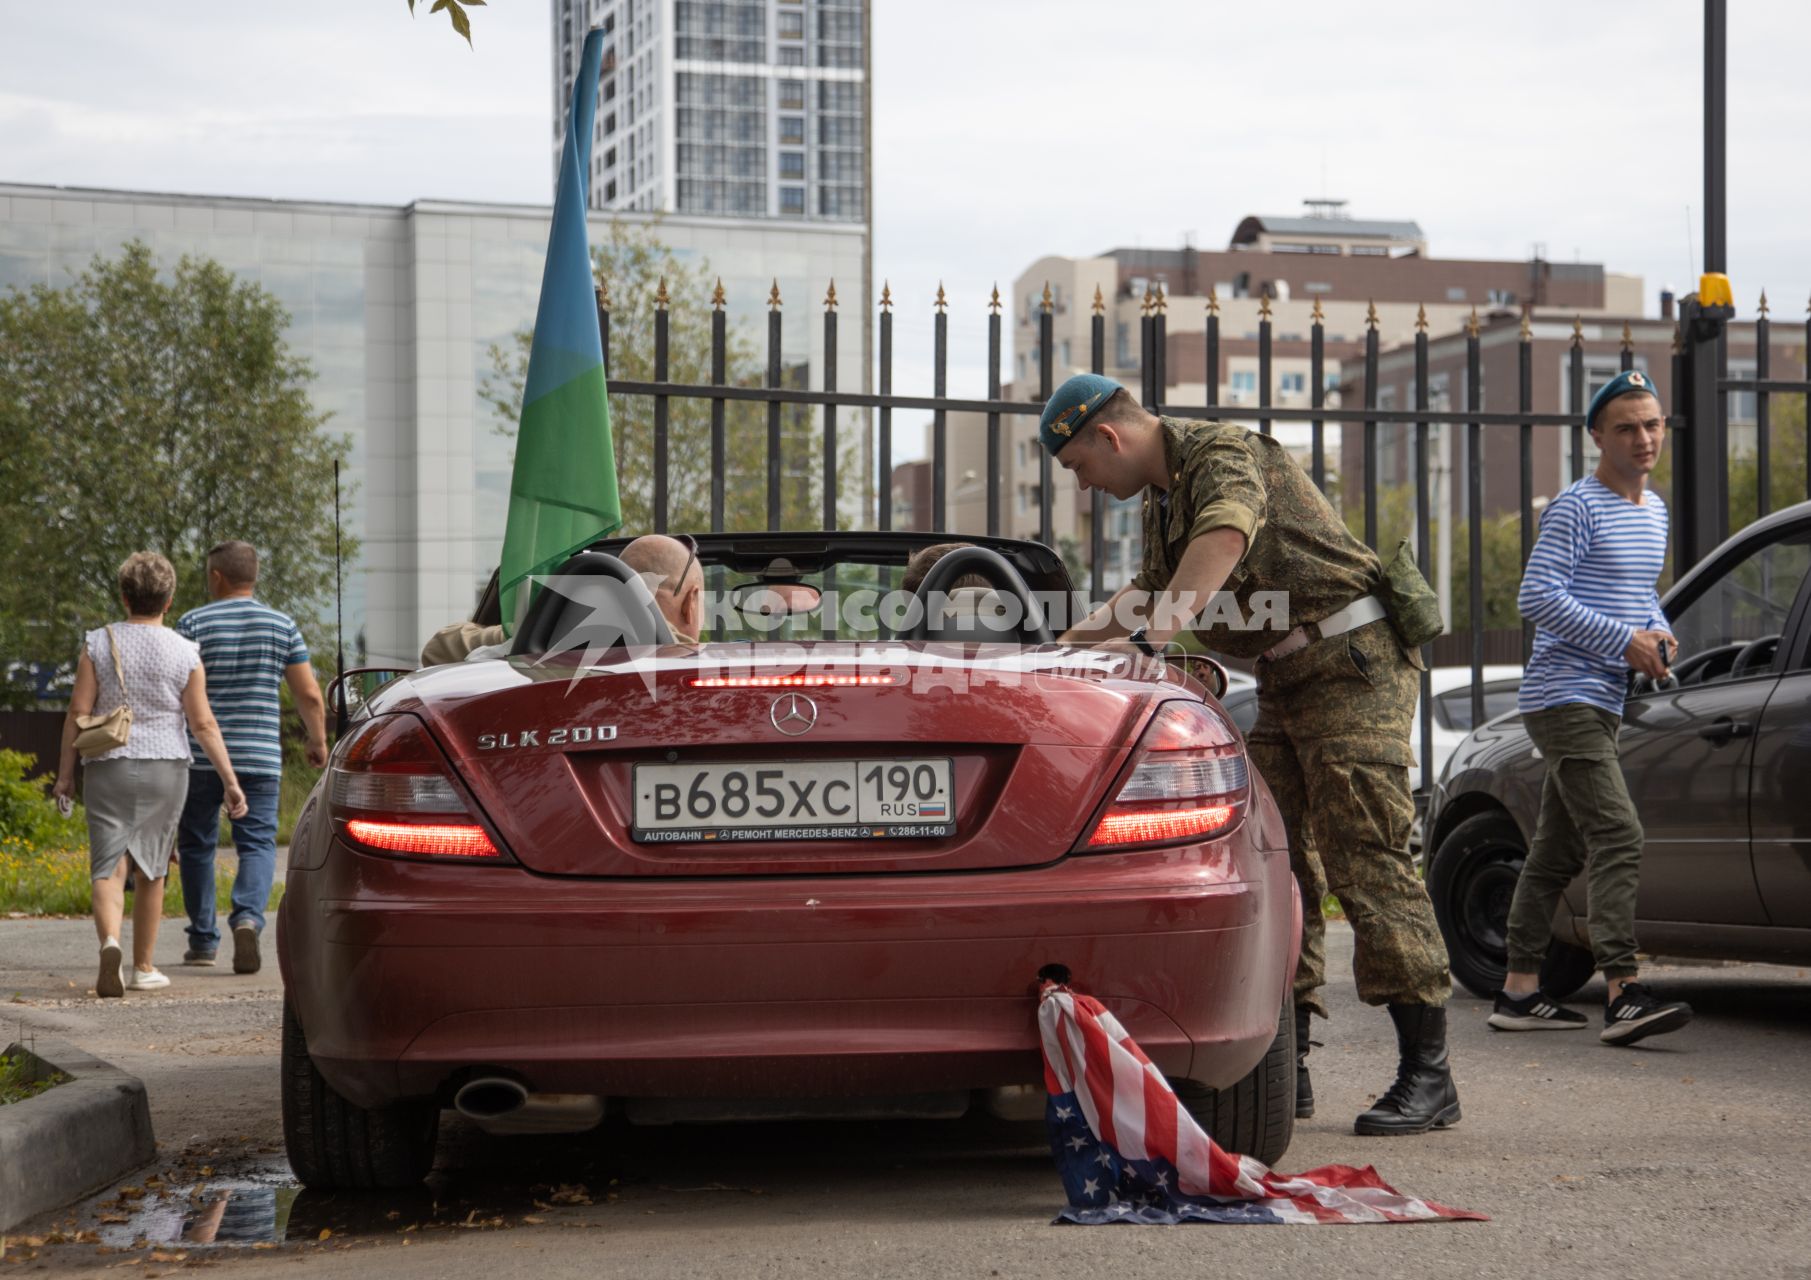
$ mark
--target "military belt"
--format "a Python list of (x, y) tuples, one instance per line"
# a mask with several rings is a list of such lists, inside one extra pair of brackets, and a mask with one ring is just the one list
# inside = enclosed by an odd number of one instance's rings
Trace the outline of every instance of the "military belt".
[(1318, 622), (1307, 623), (1293, 629), (1276, 645), (1262, 655), (1262, 660), (1274, 661), (1293, 653), (1320, 639), (1346, 633), (1359, 627), (1385, 618), (1387, 614), (1384, 604), (1373, 594), (1362, 597)]

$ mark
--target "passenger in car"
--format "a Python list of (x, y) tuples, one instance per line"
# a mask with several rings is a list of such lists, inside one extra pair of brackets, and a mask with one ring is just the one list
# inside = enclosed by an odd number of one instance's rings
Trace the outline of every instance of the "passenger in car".
[[(951, 542), (922, 548), (909, 559), (901, 583), (901, 590), (916, 593), (935, 564), (951, 551), (975, 545), (967, 542)], [(986, 577), (978, 573), (969, 573), (959, 577), (951, 585), (951, 589), (976, 588), (986, 589), (992, 585)]]
[(1314, 1100), (1305, 1064), (1311, 1010), (1325, 1016), (1320, 877), (1339, 899), (1356, 935), (1354, 973), (1362, 1001), (1387, 1007), (1397, 1034), (1400, 1063), (1395, 1081), (1354, 1124), (1358, 1134), (1415, 1134), (1457, 1123), (1462, 1115), (1447, 1053), (1446, 1004), (1451, 992), (1448, 958), (1429, 899), (1406, 848), (1415, 812), (1408, 777), (1410, 734), (1432, 591), (1400, 551), (1389, 567), (1351, 533), (1298, 463), (1274, 439), (1233, 424), (1156, 417), (1120, 385), (1099, 375), (1076, 375), (1056, 390), (1040, 420), (1040, 441), (1086, 492), (1097, 487), (1122, 500), (1144, 494), (1144, 564), (1134, 581), (1061, 639), (1150, 654), (1190, 625), (1207, 648), (1257, 660), (1259, 712), (1246, 746), (1283, 815), (1303, 902), (1303, 946), (1295, 983), (1298, 1117), (1313, 1114)]

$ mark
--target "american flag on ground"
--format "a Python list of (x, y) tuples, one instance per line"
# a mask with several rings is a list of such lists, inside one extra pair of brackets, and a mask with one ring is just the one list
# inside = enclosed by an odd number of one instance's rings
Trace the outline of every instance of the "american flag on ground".
[(1382, 1181), (1372, 1168), (1329, 1165), (1297, 1175), (1279, 1175), (1254, 1159), (1223, 1151), (1185, 1110), (1159, 1071), (1097, 1000), (1047, 980), (1041, 989), (1039, 1017), (1048, 1093), (1047, 1126), (1069, 1203), (1054, 1221), (1082, 1224), (1211, 1222), (1293, 1224), (1409, 1222), (1448, 1219), (1486, 1220), (1484, 1215), (1403, 1194)]

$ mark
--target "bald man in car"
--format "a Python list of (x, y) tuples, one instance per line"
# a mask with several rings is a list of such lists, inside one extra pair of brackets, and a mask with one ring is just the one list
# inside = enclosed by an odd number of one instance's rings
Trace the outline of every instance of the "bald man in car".
[[(701, 627), (704, 577), (694, 543), (687, 534), (683, 539), (651, 533), (631, 541), (617, 557), (644, 579), (659, 610), (674, 634), (674, 643), (695, 644)], [(425, 645), (419, 658), (423, 667), (461, 661), (507, 656), (511, 642), (501, 625), (487, 626), (464, 620), (440, 629)]]

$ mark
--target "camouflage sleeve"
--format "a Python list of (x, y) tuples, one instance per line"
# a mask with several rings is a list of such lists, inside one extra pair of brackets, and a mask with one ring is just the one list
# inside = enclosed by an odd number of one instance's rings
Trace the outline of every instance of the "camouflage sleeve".
[(1257, 460), (1245, 443), (1243, 435), (1228, 432), (1209, 439), (1191, 460), (1185, 476), (1195, 513), (1188, 536), (1191, 541), (1214, 529), (1228, 527), (1239, 530), (1249, 546), (1266, 521), (1266, 491)]

